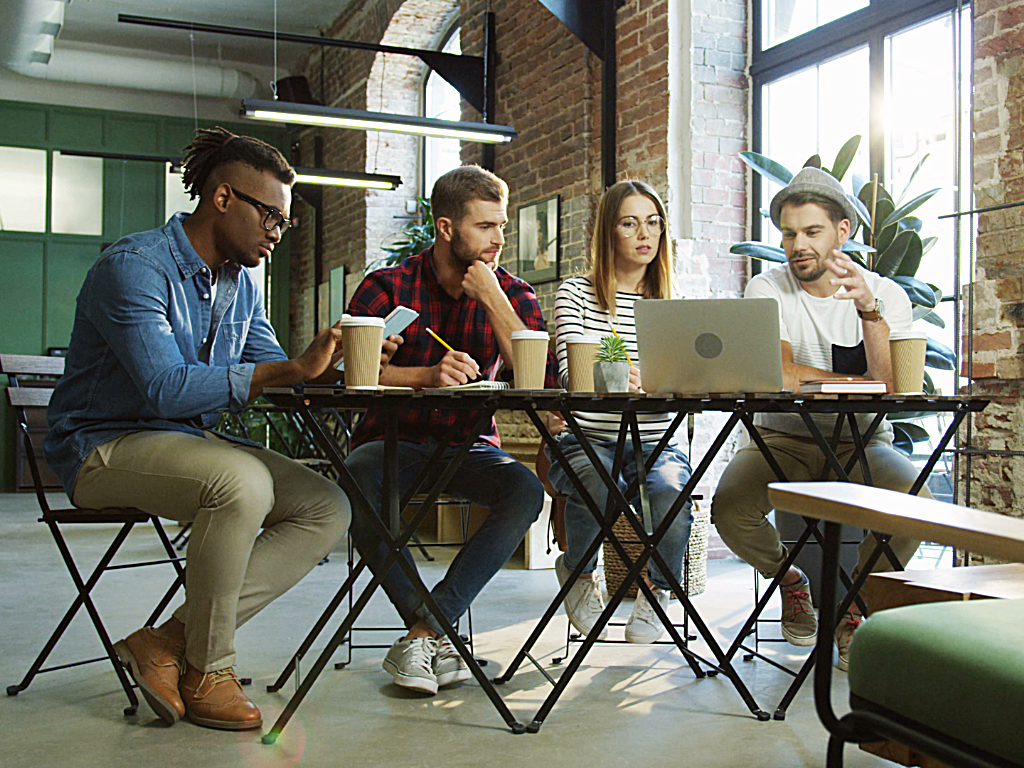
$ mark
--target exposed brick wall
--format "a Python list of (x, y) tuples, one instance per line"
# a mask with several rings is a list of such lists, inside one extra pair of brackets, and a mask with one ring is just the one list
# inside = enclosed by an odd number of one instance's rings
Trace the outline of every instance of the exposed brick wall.
[[(973, 447), (984, 449), (1023, 451), (1024, 413), (1021, 402), (1024, 350), (1024, 208), (985, 214), (979, 218), (973, 316), (973, 391), (993, 398), (992, 404), (974, 420)], [(974, 114), (975, 130), (975, 181), (976, 205), (983, 206), (1024, 200), (1024, 36), (1024, 0), (979, 0), (974, 4), (976, 45)], [(971, 460), (971, 505), (1019, 516), (1024, 515), (1024, 459), (1006, 457), (978, 457)]]

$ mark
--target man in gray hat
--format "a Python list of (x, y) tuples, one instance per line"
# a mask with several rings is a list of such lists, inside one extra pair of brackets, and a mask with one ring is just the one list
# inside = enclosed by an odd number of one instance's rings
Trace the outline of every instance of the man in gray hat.
[[(913, 319), (912, 306), (905, 292), (894, 282), (856, 265), (841, 249), (858, 224), (857, 211), (838, 181), (818, 168), (804, 168), (770, 202), (771, 220), (782, 233), (782, 245), (788, 261), (754, 277), (748, 284), (744, 297), (771, 297), (779, 303), (784, 386), (798, 392), (802, 381), (828, 379), (879, 380), (894, 388), (888, 334), (910, 330)], [(712, 519), (728, 547), (770, 580), (778, 573), (788, 555), (777, 531), (765, 517), (773, 509), (767, 498), (767, 485), (777, 479), (757, 447), (751, 444), (738, 451), (722, 475), (712, 502)], [(797, 414), (760, 414), (754, 421), (789, 481), (814, 481), (821, 477), (825, 459)], [(782, 578), (782, 633), (790, 643), (807, 647), (815, 642), (817, 626), (808, 579), (800, 569), (792, 566)], [(906, 493), (916, 479), (917, 471), (910, 461), (892, 447), (892, 427), (884, 421), (865, 447), (873, 484)], [(840, 669), (846, 669), (850, 638), (862, 619), (854, 608), (836, 630)], [(907, 562), (917, 549), (918, 541), (894, 538), (889, 543), (902, 564)], [(855, 450), (851, 431), (846, 426), (836, 452), (844, 465)], [(859, 560), (862, 566), (875, 547), (871, 536), (860, 545)], [(835, 416), (815, 416), (824, 434), (832, 434)], [(858, 415), (858, 427), (863, 435), (873, 418), (873, 414)], [(884, 556), (873, 569), (883, 571), (892, 567)], [(859, 463), (850, 478), (862, 483)]]

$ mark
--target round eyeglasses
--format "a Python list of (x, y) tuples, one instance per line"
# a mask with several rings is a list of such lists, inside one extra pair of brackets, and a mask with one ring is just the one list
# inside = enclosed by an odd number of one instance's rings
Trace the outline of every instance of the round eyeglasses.
[(659, 236), (665, 231), (665, 220), (658, 215), (648, 217), (645, 221), (641, 221), (634, 217), (630, 216), (624, 218), (615, 225), (618, 230), (625, 238), (630, 238), (638, 234), (642, 224), (650, 236)]
[(243, 201), (246, 202), (260, 210), (266, 212), (262, 222), (262, 227), (268, 232), (273, 230), (278, 227), (282, 235), (291, 226), (292, 222), (282, 211), (275, 207), (262, 202), (229, 186), (231, 193)]

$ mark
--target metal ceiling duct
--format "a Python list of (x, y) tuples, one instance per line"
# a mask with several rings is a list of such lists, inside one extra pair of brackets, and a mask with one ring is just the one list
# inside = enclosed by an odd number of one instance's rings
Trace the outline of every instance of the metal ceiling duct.
[(238, 99), (256, 95), (258, 81), (251, 73), (234, 68), (170, 58), (125, 53), (125, 49), (62, 43), (55, 48), (55, 39), (63, 26), (65, 2), (56, 0), (0, 0), (0, 62), (12, 71), (25, 76), (59, 82), (188, 94), (195, 92), (200, 96)]

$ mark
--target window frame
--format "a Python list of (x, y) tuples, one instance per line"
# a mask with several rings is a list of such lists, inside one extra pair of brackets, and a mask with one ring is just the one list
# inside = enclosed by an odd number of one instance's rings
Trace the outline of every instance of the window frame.
[[(871, 0), (868, 6), (766, 49), (761, 48), (763, 37), (763, 0), (752, 0), (751, 109), (751, 150), (763, 152), (763, 101), (762, 90), (765, 85), (807, 68), (835, 58), (867, 45), (869, 58), (869, 92), (871, 96), (868, 143), (869, 173), (886, 179), (884, 110), (885, 106), (885, 41), (889, 36), (970, 5), (963, 0)], [(759, 240), (763, 237), (761, 210), (764, 206), (761, 193), (761, 185), (755, 182), (751, 189), (751, 240)]]
[[(429, 199), (431, 190), (426, 188), (427, 156), (428, 137), (423, 137), (420, 141), (420, 158), (418, 176), (418, 186), (421, 197)], [(443, 52), (456, 34), (460, 34), (463, 25), (461, 20), (457, 15), (440, 37), (435, 50)], [(423, 77), (420, 96), (420, 106), (419, 111), (421, 115), (426, 116), (427, 94), (428, 83), (432, 75), (436, 74), (434, 68), (428, 67)]]

